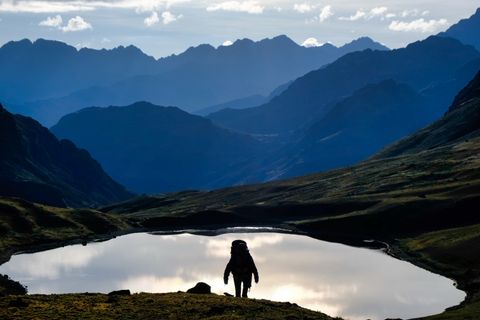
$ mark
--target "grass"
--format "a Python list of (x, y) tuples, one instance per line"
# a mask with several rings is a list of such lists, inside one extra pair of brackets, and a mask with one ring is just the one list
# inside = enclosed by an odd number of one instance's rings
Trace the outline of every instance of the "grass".
[(480, 224), (465, 227), (450, 229), (424, 234), (414, 238), (404, 239), (399, 242), (398, 247), (404, 253), (403, 257), (413, 262), (433, 271), (456, 280), (460, 289), (465, 290), (468, 294), (466, 301), (462, 305), (453, 308), (439, 315), (428, 317), (426, 319), (480, 319)]
[(88, 209), (69, 209), (53, 207), (31, 203), (20, 199), (0, 197), (0, 263), (7, 261), (13, 252), (36, 250), (51, 247), (56, 247), (72, 243), (78, 243), (104, 237), (109, 238), (116, 234), (129, 230), (133, 227), (115, 215)]
[[(243, 299), (214, 295), (199, 295), (183, 293), (151, 294), (142, 293), (129, 296), (118, 296), (110, 297), (104, 294), (35, 295), (31, 295), (23, 297), (12, 296), (0, 299), (0, 319), (60, 319), (64, 320), (73, 319), (113, 319), (183, 319), (187, 320), (206, 319), (224, 320), (245, 319), (274, 319), (305, 320), (309, 319), (328, 320), (333, 318), (321, 313), (302, 308), (294, 304), (274, 302), (265, 300)], [(20, 299), (22, 307), (13, 306), (19, 304), (16, 299)]]

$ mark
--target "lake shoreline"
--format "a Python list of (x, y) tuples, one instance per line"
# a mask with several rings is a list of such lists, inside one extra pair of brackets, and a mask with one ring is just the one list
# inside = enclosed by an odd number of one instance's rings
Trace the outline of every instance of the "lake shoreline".
[(330, 235), (325, 237), (317, 233), (303, 231), (292, 226), (282, 225), (275, 226), (269, 225), (246, 226), (238, 227), (229, 225), (217, 226), (209, 229), (204, 226), (196, 228), (192, 226), (184, 229), (170, 228), (167, 227), (158, 229), (140, 228), (132, 228), (124, 230), (120, 230), (107, 234), (93, 234), (89, 236), (80, 238), (76, 238), (54, 242), (33, 244), (27, 246), (0, 252), (0, 264), (7, 262), (12, 255), (22, 253), (32, 253), (66, 246), (79, 244), (86, 245), (90, 243), (107, 241), (125, 235), (139, 233), (146, 233), (167, 235), (172, 234), (187, 233), (211, 236), (228, 233), (243, 232), (276, 232), (307, 236), (319, 240), (335, 243), (339, 243), (351, 246), (370, 249), (381, 249), (387, 254), (396, 259), (409, 262), (416, 266), (430, 271), (453, 280), (458, 284), (457, 288), (467, 293), (466, 298), (462, 303), (448, 309), (453, 309), (460, 308), (471, 300), (473, 293), (463, 289), (466, 287), (462, 281), (451, 277), (451, 274), (446, 274), (434, 266), (421, 259), (413, 253), (408, 251), (406, 247), (400, 242), (389, 242), (374, 240), (354, 240), (343, 237), (334, 238)]

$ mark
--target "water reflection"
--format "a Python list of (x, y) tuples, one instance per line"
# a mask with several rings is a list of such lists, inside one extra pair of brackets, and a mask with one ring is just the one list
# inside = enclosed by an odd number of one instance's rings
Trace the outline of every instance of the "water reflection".
[(234, 292), (232, 280), (226, 287), (222, 280), (223, 269), (228, 261), (230, 244), (234, 239), (245, 239), (248, 244), (260, 274), (260, 284), (253, 284), (250, 297), (293, 302), (308, 308), (351, 319), (409, 318), (441, 312), (445, 308), (459, 303), (464, 297), (463, 292), (455, 289), (451, 281), (401, 261), (393, 259), (380, 252), (324, 242), (302, 236), (271, 233), (249, 233), (245, 234), (227, 234), (214, 237), (196, 236), (186, 234), (165, 236), (142, 234), (127, 235), (107, 242), (66, 247), (38, 253), (17, 255), (0, 267), (0, 273), (5, 273), (27, 285), (30, 293), (103, 292), (127, 288), (135, 292), (156, 292), (185, 291), (200, 281), (208, 282), (215, 293)]

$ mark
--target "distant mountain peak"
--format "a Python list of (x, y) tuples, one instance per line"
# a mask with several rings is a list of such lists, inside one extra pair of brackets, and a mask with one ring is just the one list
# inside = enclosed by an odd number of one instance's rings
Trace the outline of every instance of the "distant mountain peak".
[(457, 39), (463, 43), (475, 46), (480, 51), (480, 8), (477, 8), (476, 12), (468, 18), (463, 19), (451, 26), (444, 32), (437, 34), (440, 36), (444, 36), (453, 38)]
[(201, 53), (199, 52), (204, 53), (211, 52), (215, 51), (215, 49), (212, 45), (208, 44), (199, 44), (201, 45), (189, 47), (184, 53), (184, 54)]
[(17, 41), (10, 41), (6, 43), (1, 47), (2, 49), (13, 48), (29, 47), (32, 46), (32, 41), (29, 39), (25, 38)]
[(374, 50), (390, 50), (389, 48), (384, 45), (380, 43), (375, 41), (369, 37), (368, 36), (364, 36), (356, 39), (342, 46), (342, 48), (348, 48), (352, 50), (358, 51), (363, 50), (368, 48)]
[(254, 41), (248, 38), (244, 38), (242, 39), (238, 39), (229, 47), (233, 48), (235, 47), (250, 46), (255, 44), (255, 42)]
[(287, 45), (299, 46), (297, 43), (287, 36), (282, 34), (283, 35), (279, 35), (272, 38), (267, 38), (260, 41), (258, 42), (261, 43), (274, 43), (278, 44)]

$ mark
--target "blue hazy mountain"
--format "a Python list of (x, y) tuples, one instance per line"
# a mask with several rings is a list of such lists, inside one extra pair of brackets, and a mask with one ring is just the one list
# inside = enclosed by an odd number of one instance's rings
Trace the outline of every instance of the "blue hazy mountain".
[(13, 104), (18, 104), (27, 101), (63, 96), (80, 89), (97, 85), (106, 85), (134, 75), (154, 73), (157, 63), (154, 58), (146, 55), (134, 46), (120, 47), (110, 50), (77, 49), (62, 42), (39, 39), (33, 42), (26, 40), (8, 42), (0, 48), (0, 70), (2, 70), (2, 76), (0, 80), (0, 98)]
[(244, 98), (236, 99), (222, 103), (197, 110), (193, 113), (203, 116), (208, 116), (209, 114), (217, 112), (224, 109), (241, 109), (248, 108), (254, 106), (258, 106), (267, 103), (269, 100), (269, 98), (262, 95), (256, 94)]
[(453, 25), (447, 30), (444, 32), (440, 33), (441, 36), (445, 36), (455, 38), (459, 40), (465, 44), (469, 44), (475, 46), (480, 51), (480, 8), (478, 8), (474, 14), (470, 18), (460, 20), (459, 22)]
[(278, 87), (274, 90), (267, 96), (259, 95), (254, 95), (243, 98), (237, 99), (223, 103), (208, 107), (195, 111), (195, 115), (196, 114), (204, 116), (208, 116), (209, 114), (217, 112), (224, 109), (242, 109), (260, 105), (264, 104), (268, 102), (272, 99), (280, 94), (287, 89), (289, 85), (294, 81), (292, 80)]
[(267, 172), (276, 172), (276, 176), (272, 177), (264, 176), (268, 178), (282, 178), (301, 175), (350, 165), (365, 159), (389, 144), (419, 129), (435, 120), (431, 115), (432, 113), (426, 99), (409, 86), (392, 80), (386, 80), (379, 83), (368, 85), (356, 91), (350, 96), (335, 104), (332, 108), (323, 118), (297, 133), (299, 137), (297, 141), (288, 146), (275, 156), (276, 160), (272, 165), (276, 170), (268, 167)]
[[(328, 113), (335, 103), (347, 97), (366, 85), (389, 79), (409, 85), (412, 89), (418, 92), (424, 91), (432, 97), (431, 102), (443, 102), (436, 105), (437, 115), (441, 115), (446, 109), (456, 93), (463, 87), (478, 69), (480, 53), (472, 47), (461, 43), (457, 40), (450, 38), (432, 36), (424, 40), (413, 43), (404, 48), (390, 51), (368, 50), (348, 54), (323, 68), (310, 72), (294, 81), (286, 90), (266, 104), (256, 107), (239, 110), (226, 109), (210, 115), (210, 119), (224, 127), (243, 132), (261, 134), (276, 134), (294, 131), (316, 119), (320, 119)], [(460, 69), (469, 63), (471, 68), (466, 70), (463, 79), (457, 79)]]
[(441, 119), (411, 135), (389, 146), (375, 156), (376, 159), (416, 153), (423, 151), (458, 142), (466, 142), (470, 139), (480, 136), (480, 71), (469, 83), (466, 87), (461, 90), (455, 98), (447, 113)]
[(87, 151), (79, 149), (69, 140), (59, 140), (47, 129), (31, 118), (11, 114), (0, 105), (0, 143), (2, 150), (0, 154), (0, 196), (19, 197), (34, 202), (58, 206), (65, 206), (84, 207), (102, 205), (125, 200), (133, 196), (129, 191), (114, 181), (105, 173), (100, 165), (91, 157)]
[[(14, 81), (7, 83), (0, 96), (9, 101), (8, 107), (12, 110), (30, 115), (48, 126), (56, 123), (61, 116), (88, 106), (126, 105), (138, 101), (148, 101), (161, 105), (175, 105), (185, 110), (192, 111), (233, 100), (255, 95), (267, 95), (278, 86), (331, 62), (348, 52), (369, 48), (384, 50), (389, 49), (368, 38), (361, 38), (338, 48), (330, 44), (326, 44), (320, 47), (306, 48), (297, 44), (284, 35), (255, 42), (248, 39), (237, 40), (233, 45), (215, 48), (207, 44), (190, 48), (181, 54), (160, 59), (156, 61), (132, 47), (124, 48), (119, 51), (136, 51), (136, 55), (125, 60), (114, 59), (116, 73), (111, 74), (108, 68), (101, 68), (103, 62), (96, 61), (93, 57), (100, 56), (109, 61), (109, 55), (116, 51), (83, 49), (77, 52), (75, 48), (56, 42), (50, 44), (48, 51), (54, 51), (53, 46), (61, 49), (50, 63), (57, 63), (49, 74), (47, 64), (37, 67), (35, 57), (48, 55), (33, 49), (39, 47), (38, 42), (46, 44), (51, 43), (42, 39), (28, 46), (28, 41), (7, 44), (0, 52), (5, 50), (3, 64), (11, 63), (7, 78), (21, 65), (28, 61), (27, 65), (33, 65), (25, 68), (21, 67)], [(13, 64), (6, 58), (13, 56), (29, 56)], [(86, 63), (78, 57), (87, 54), (92, 58)], [(126, 68), (121, 64), (138, 66), (138, 68)], [(26, 91), (31, 92), (23, 98), (22, 90)], [(18, 53), (14, 50), (6, 50), (11, 47), (17, 48)], [(46, 81), (39, 83), (42, 77), (47, 77)], [(63, 57), (63, 52), (68, 55), (68, 59)], [(125, 68), (125, 73), (118, 74)]]
[(139, 102), (126, 107), (88, 108), (65, 116), (51, 130), (58, 138), (68, 138), (79, 146), (89, 150), (111, 176), (132, 190), (140, 192), (162, 192), (194, 188), (212, 188), (236, 183), (242, 180), (242, 172), (234, 169), (249, 161), (262, 150), (262, 145), (252, 138), (217, 127), (207, 119), (189, 114), (175, 107), (162, 107), (143, 102)]

